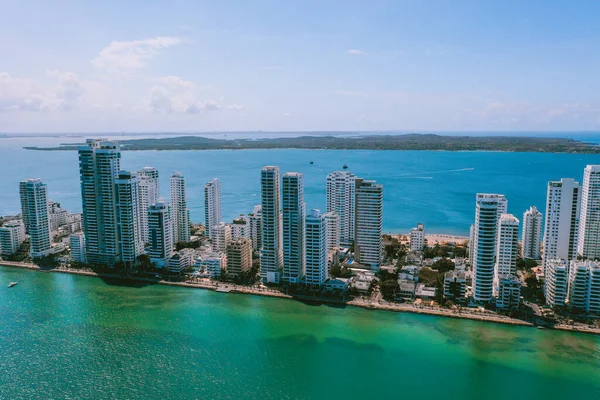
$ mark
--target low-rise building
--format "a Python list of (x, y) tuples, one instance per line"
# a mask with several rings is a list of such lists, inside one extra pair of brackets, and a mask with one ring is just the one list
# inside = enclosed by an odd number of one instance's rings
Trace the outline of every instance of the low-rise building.
[(207, 274), (212, 279), (216, 279), (220, 278), (222, 273), (227, 270), (227, 258), (225, 254), (215, 252), (215, 253), (204, 255), (200, 257), (196, 260), (195, 266)]
[(327, 280), (324, 285), (324, 289), (329, 291), (333, 291), (338, 290), (344, 291), (348, 289), (350, 282), (350, 278), (333, 278)]
[(521, 282), (516, 276), (512, 275), (508, 275), (499, 277), (499, 284), (498, 297), (496, 303), (497, 308), (503, 310), (516, 309), (520, 306), (521, 286)]
[(17, 253), (25, 238), (25, 227), (22, 220), (12, 220), (5, 223), (0, 229), (0, 255), (8, 256)]
[(194, 262), (195, 251), (193, 249), (185, 248), (175, 253), (168, 259), (167, 266), (167, 270), (174, 273), (180, 273), (184, 271), (192, 266)]
[(466, 278), (465, 273), (454, 270), (446, 272), (444, 276), (444, 298), (446, 299), (458, 301), (464, 301), (466, 294)]
[(436, 292), (436, 288), (434, 287), (430, 287), (426, 286), (423, 284), (418, 283), (416, 286), (415, 291), (415, 296), (418, 298), (430, 300), (435, 299)]
[(400, 279), (398, 280), (399, 288), (398, 297), (406, 298), (409, 299), (413, 299), (415, 296), (415, 292), (417, 283), (413, 280), (406, 280)]

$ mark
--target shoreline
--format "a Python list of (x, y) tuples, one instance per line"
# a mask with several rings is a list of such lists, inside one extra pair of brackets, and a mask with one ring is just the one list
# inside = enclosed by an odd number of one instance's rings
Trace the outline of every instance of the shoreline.
[[(507, 325), (529, 327), (537, 327), (532, 323), (521, 320), (494, 314), (486, 315), (480, 312), (469, 309), (461, 311), (439, 308), (418, 307), (412, 304), (400, 303), (376, 302), (359, 298), (344, 302), (339, 300), (315, 298), (308, 296), (292, 296), (275, 290), (235, 285), (237, 284), (211, 281), (193, 282), (172, 282), (139, 277), (133, 278), (126, 278), (113, 274), (100, 274), (89, 271), (62, 269), (43, 269), (34, 264), (0, 261), (0, 267), (17, 268), (46, 273), (60, 273), (99, 278), (106, 278), (134, 282), (142, 282), (195, 289), (211, 290), (217, 292), (236, 294), (242, 294), (318, 303), (349, 306), (372, 310), (395, 312), (403, 312), (417, 314), (494, 323)], [(586, 328), (577, 328), (565, 325), (559, 325), (546, 328), (550, 330), (558, 330), (570, 332), (600, 335), (600, 329)]]

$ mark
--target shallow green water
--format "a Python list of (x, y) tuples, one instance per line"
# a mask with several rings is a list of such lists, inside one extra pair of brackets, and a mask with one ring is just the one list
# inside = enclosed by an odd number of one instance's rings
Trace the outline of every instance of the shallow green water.
[[(48, 274), (0, 267), (0, 398), (120, 398), (163, 399), (179, 398), (334, 399), (388, 398), (489, 399), (525, 398), (530, 399), (600, 398), (600, 337), (417, 315), (306, 305), (299, 302), (162, 286), (128, 287), (98, 279), (59, 274)], [(12, 290), (5, 287), (11, 280), (20, 282)]]

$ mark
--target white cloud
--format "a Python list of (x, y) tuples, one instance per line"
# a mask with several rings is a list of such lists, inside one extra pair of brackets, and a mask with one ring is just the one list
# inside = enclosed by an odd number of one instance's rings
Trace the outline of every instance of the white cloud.
[(289, 117), (292, 116), (292, 113), (288, 112), (287, 112), (283, 113), (284, 118), (285, 117)]
[(240, 110), (244, 109), (244, 105), (236, 104), (232, 104), (226, 107), (229, 109), (234, 110)]
[(347, 51), (348, 54), (353, 55), (365, 55), (369, 54), (365, 52), (357, 49), (351, 49)]
[(147, 109), (155, 113), (162, 114), (180, 113), (189, 114), (196, 114), (208, 111), (215, 111), (221, 108), (220, 104), (213, 100), (199, 101), (199, 92), (204, 88), (197, 85), (193, 82), (184, 80), (176, 76), (168, 76), (156, 79), (157, 84), (152, 88), (146, 101)]
[(142, 68), (146, 61), (157, 55), (161, 49), (183, 43), (185, 39), (177, 37), (157, 37), (140, 40), (128, 41), (113, 41), (99, 53), (99, 55), (90, 62), (97, 68), (105, 69), (109, 71), (119, 71), (137, 69)]

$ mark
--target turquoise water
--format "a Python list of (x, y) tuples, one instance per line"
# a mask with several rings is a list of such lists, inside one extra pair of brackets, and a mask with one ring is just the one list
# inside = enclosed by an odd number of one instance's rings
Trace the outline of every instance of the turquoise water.
[[(87, 398), (172, 399), (176, 398), (319, 399), (411, 398), (430, 399), (533, 399), (600, 398), (600, 338), (595, 336), (418, 315), (310, 305), (292, 301), (162, 286), (128, 287), (94, 278), (36, 272), (0, 267), (0, 399)], [(12, 280), (20, 282), (10, 290), (5, 285)]]
[[(184, 172), (188, 183), (188, 200), (192, 221), (203, 222), (203, 184), (213, 177), (221, 178), (223, 194), (223, 211), (225, 220), (230, 220), (241, 213), (251, 212), (254, 205), (260, 202), (259, 190), (260, 168), (265, 165), (280, 165), (282, 172), (299, 171), (305, 174), (305, 197), (308, 208), (325, 208), (325, 176), (347, 164), (351, 172), (368, 179), (375, 179), (384, 185), (384, 230), (388, 232), (406, 232), (418, 222), (423, 222), (429, 232), (461, 234), (466, 235), (474, 218), (474, 199), (477, 192), (504, 193), (509, 201), (509, 211), (521, 218), (524, 211), (532, 205), (544, 211), (547, 181), (567, 177), (582, 179), (585, 164), (600, 164), (600, 155), (486, 152), (372, 151), (248, 150), (244, 151), (217, 151), (123, 152), (122, 168), (137, 170), (146, 165), (157, 167), (161, 175), (161, 189), (163, 196), (169, 197), (169, 176), (174, 171)], [(39, 152), (22, 150), (21, 146), (34, 144), (47, 145), (76, 140), (72, 138), (18, 139), (0, 139), (0, 170), (3, 176), (0, 180), (0, 215), (19, 213), (18, 181), (32, 177), (40, 177), (48, 184), (50, 197), (72, 211), (81, 210), (77, 156), (76, 152)]]

